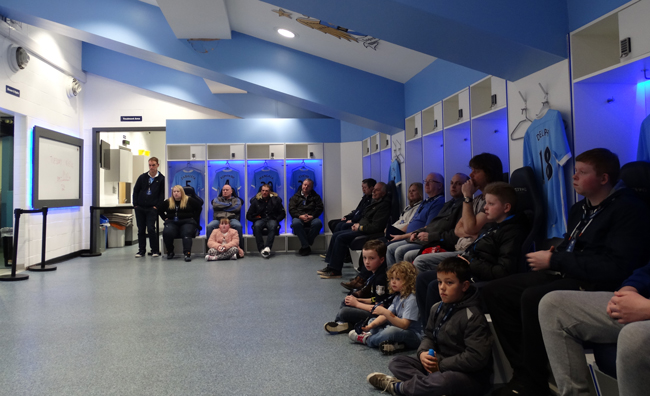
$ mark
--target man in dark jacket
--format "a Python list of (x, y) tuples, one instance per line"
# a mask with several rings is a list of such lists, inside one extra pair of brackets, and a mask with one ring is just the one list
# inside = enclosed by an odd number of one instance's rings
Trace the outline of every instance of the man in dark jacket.
[(387, 223), (390, 212), (390, 202), (386, 197), (386, 183), (380, 182), (375, 185), (372, 194), (372, 200), (369, 206), (364, 209), (362, 216), (358, 223), (353, 224), (351, 229), (339, 231), (333, 234), (330, 242), (325, 260), (328, 266), (316, 272), (324, 279), (337, 278), (341, 278), (341, 270), (343, 266), (345, 255), (349, 248), (350, 243), (358, 236), (382, 233)]
[[(246, 215), (247, 220), (253, 222), (253, 233), (255, 237), (258, 250), (264, 258), (270, 257), (271, 249), (277, 231), (276, 230), (280, 221), (284, 219), (286, 215), (281, 198), (275, 193), (271, 192), (269, 185), (265, 184), (261, 186), (261, 191), (254, 197), (250, 200), (250, 206)], [(266, 243), (264, 243), (262, 232), (263, 228), (267, 228), (268, 232)]]
[(351, 228), (352, 225), (359, 222), (364, 209), (369, 205), (372, 200), (372, 192), (377, 180), (370, 178), (362, 180), (362, 190), (364, 195), (356, 208), (348, 214), (339, 219), (330, 220), (328, 223), (329, 228), (333, 233), (342, 230)]
[(527, 261), (533, 272), (516, 274), (490, 282), (481, 291), (500, 342), (514, 372), (513, 379), (503, 388), (496, 390), (492, 395), (548, 395), (548, 363), (541, 332), (538, 314), (538, 306), (543, 296), (554, 290), (576, 290), (615, 291), (633, 271), (647, 263), (650, 256), (650, 230), (648, 226), (650, 219), (647, 206), (618, 180), (620, 168), (618, 157), (607, 149), (598, 148), (587, 151), (577, 157), (573, 185), (576, 192), (586, 198), (570, 208), (565, 238), (556, 248), (527, 254)]
[(160, 257), (159, 239), (155, 229), (155, 224), (158, 218), (157, 208), (162, 204), (165, 198), (165, 177), (158, 171), (159, 163), (157, 157), (151, 157), (148, 162), (149, 171), (139, 176), (133, 188), (133, 205), (135, 209), (136, 222), (138, 229), (138, 242), (139, 246), (138, 251), (135, 257), (139, 258), (146, 255), (146, 234), (148, 234), (153, 257)]
[[(289, 212), (292, 218), (292, 225), (293, 233), (297, 236), (301, 243), (299, 254), (303, 256), (308, 256), (311, 252), (311, 246), (318, 235), (322, 227), (322, 223), (319, 217), (323, 212), (323, 203), (321, 198), (313, 189), (313, 181), (307, 178), (303, 181), (301, 190), (296, 192), (289, 202)], [(305, 231), (305, 227), (309, 228), (309, 235)]]

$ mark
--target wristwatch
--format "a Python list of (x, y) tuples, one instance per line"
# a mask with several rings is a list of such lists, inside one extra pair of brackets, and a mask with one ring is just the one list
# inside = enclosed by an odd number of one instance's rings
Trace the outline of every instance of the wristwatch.
[(467, 203), (472, 203), (474, 198), (471, 196), (469, 197), (464, 197), (464, 202)]

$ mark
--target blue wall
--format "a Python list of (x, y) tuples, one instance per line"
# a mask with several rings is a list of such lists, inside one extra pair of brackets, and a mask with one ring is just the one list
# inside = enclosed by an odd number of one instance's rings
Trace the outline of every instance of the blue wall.
[(405, 118), (410, 116), (459, 91), (487, 76), (486, 74), (439, 59), (431, 64), (411, 79), (405, 83)]
[(567, 4), (569, 21), (569, 31), (573, 31), (612, 11), (613, 10), (629, 2), (629, 0), (567, 0)]
[(212, 143), (217, 144), (254, 143), (336, 143), (341, 141), (341, 125), (339, 120), (329, 119), (221, 119), (217, 120), (167, 120), (166, 135), (167, 144), (199, 144)]

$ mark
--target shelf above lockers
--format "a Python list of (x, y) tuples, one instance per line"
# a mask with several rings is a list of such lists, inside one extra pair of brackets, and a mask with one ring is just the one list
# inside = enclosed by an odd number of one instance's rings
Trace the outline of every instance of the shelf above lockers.
[(306, 144), (286, 144), (286, 159), (323, 159), (323, 144)]
[(439, 102), (422, 111), (422, 124), (423, 136), (431, 133), (436, 132), (441, 130), (443, 126), (443, 106), (442, 102)]
[(285, 159), (285, 149), (284, 144), (246, 144), (246, 153), (247, 159)]
[(471, 117), (474, 118), (501, 108), (505, 108), (506, 104), (506, 81), (500, 78), (492, 76), (488, 76), (482, 80), (470, 86), (471, 110)]
[(443, 100), (443, 117), (444, 129), (468, 122), (470, 118), (470, 104), (469, 89), (467, 88)]
[(207, 148), (208, 152), (208, 160), (241, 160), (245, 159), (245, 144), (208, 144)]
[(414, 139), (420, 138), (422, 134), (421, 117), (421, 113), (419, 112), (405, 119), (405, 137), (406, 141)]
[(371, 139), (369, 138), (367, 138), (362, 141), (362, 156), (368, 156), (371, 154), (370, 149)]
[(206, 145), (196, 145), (174, 144), (168, 144), (167, 147), (167, 161), (192, 161), (199, 160), (204, 161), (206, 158)]

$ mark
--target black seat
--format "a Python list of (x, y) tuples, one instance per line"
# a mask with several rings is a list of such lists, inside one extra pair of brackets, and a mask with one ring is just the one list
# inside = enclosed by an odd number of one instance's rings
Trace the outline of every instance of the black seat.
[(620, 174), (620, 179), (624, 182), (626, 186), (634, 190), (639, 198), (650, 207), (650, 162), (640, 161), (636, 161), (625, 164), (621, 169)]
[(198, 226), (196, 233), (196, 236), (198, 236), (203, 227), (200, 224), (201, 216), (203, 209), (204, 200), (199, 196), (196, 193), (193, 187), (189, 186), (183, 187), (185, 194), (189, 197), (191, 197), (196, 200), (201, 204), (199, 209), (195, 212), (193, 217), (195, 220)]
[(519, 257), (518, 267), (520, 272), (525, 272), (529, 269), (524, 256), (535, 249), (546, 237), (546, 215), (545, 206), (542, 199), (541, 190), (532, 168), (530, 167), (522, 167), (514, 171), (510, 179), (510, 184), (514, 187), (517, 194), (517, 211), (526, 215), (530, 226), (530, 230), (523, 243), (521, 249), (521, 253)]

